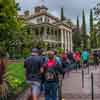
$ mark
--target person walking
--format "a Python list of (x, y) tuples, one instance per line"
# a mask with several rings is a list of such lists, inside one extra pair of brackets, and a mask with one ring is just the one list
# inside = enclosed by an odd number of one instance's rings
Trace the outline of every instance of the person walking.
[(57, 71), (60, 71), (58, 70), (60, 65), (59, 62), (58, 64), (55, 58), (54, 52), (52, 51), (50, 51), (48, 55), (48, 60), (46, 64), (45, 65), (45, 100), (51, 100), (49, 99), (53, 100), (57, 100), (57, 94), (58, 82), (57, 75)]
[(94, 58), (93, 56), (94, 60), (94, 66), (100, 65), (99, 64), (98, 57), (99, 59), (98, 54), (98, 53), (99, 52), (95, 51), (93, 53)]
[(82, 67), (88, 67), (89, 61), (88, 63), (89, 59), (89, 51), (88, 53), (87, 49), (83, 49), (85, 50), (83, 51), (81, 56), (83, 63), (84, 66)]
[(76, 65), (76, 71), (79, 67), (80, 69), (80, 64), (81, 56), (79, 51), (76, 51), (73, 55)]
[(32, 100), (38, 100), (39, 99), (40, 89), (41, 89), (42, 75), (41, 74), (43, 73), (43, 69), (42, 66), (43, 62), (42, 58), (39, 54), (39, 50), (37, 48), (33, 48), (32, 51), (32, 55), (26, 58), (24, 64), (26, 75), (26, 79), (28, 83), (32, 85)]
[(62, 67), (64, 71), (64, 76), (63, 74), (63, 78), (67, 71), (67, 75), (69, 78), (70, 69), (70, 65), (72, 64), (70, 64), (66, 54), (64, 51), (61, 55), (61, 57)]

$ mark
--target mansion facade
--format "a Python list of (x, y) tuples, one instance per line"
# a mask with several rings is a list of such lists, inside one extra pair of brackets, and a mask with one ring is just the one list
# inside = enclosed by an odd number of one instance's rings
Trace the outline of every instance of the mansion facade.
[(30, 26), (34, 32), (37, 39), (37, 40), (40, 39), (46, 43), (48, 45), (49, 45), (50, 48), (64, 48), (65, 51), (66, 49), (72, 51), (73, 46), (72, 39), (72, 29), (68, 24), (63, 21), (62, 21), (58, 18), (52, 15), (48, 12), (48, 8), (43, 5), (39, 6), (36, 6), (34, 9), (34, 14), (30, 15), (24, 16), (24, 19), (27, 25), (31, 25)]

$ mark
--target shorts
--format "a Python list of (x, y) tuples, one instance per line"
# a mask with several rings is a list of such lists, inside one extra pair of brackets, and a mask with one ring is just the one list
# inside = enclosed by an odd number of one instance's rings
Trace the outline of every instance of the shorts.
[(32, 95), (37, 96), (41, 95), (40, 94), (41, 88), (41, 83), (36, 81), (27, 81), (28, 84), (32, 84)]
[(84, 64), (88, 64), (88, 60), (84, 60), (83, 63)]

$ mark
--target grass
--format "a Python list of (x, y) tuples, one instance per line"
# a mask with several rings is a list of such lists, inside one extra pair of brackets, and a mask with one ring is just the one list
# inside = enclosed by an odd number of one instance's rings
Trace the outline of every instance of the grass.
[(11, 64), (7, 66), (5, 77), (9, 84), (10, 90), (13, 94), (17, 94), (23, 91), (27, 86), (25, 79), (25, 73), (23, 63), (14, 63), (16, 64)]

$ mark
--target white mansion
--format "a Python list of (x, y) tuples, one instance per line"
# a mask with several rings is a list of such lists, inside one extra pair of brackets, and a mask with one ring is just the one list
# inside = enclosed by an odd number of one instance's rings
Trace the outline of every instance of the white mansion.
[(34, 9), (34, 14), (28, 16), (24, 16), (24, 20), (25, 20), (27, 24), (31, 26), (33, 31), (36, 31), (34, 32), (37, 37), (37, 39), (40, 39), (41, 38), (45, 43), (49, 45), (50, 48), (55, 48), (60, 47), (65, 49), (65, 50), (67, 49), (72, 51), (73, 44), (72, 41), (72, 29), (68, 24), (63, 21), (62, 21), (58, 18), (57, 18), (49, 13), (48, 12), (48, 8), (43, 5), (39, 6), (36, 6)]

